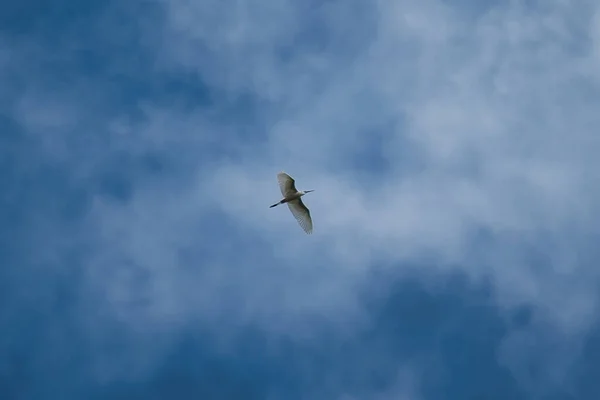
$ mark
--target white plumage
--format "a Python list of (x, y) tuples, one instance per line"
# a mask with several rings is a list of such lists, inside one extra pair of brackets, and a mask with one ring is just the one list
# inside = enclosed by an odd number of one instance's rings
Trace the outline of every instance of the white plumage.
[(311, 234), (313, 229), (312, 219), (308, 208), (304, 204), (300, 198), (306, 194), (315, 190), (298, 191), (295, 186), (295, 182), (293, 178), (284, 172), (283, 172), (278, 173), (277, 177), (283, 199), (278, 202), (270, 206), (271, 208), (281, 204), (287, 203), (288, 206), (291, 212), (301, 227), (307, 234)]

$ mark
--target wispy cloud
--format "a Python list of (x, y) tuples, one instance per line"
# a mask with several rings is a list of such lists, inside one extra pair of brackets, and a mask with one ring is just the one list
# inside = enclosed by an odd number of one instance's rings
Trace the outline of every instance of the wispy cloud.
[[(63, 197), (47, 198), (55, 206), (31, 211), (28, 263), (51, 264), (54, 274), (67, 273), (65, 256), (76, 257), (77, 275), (77, 327), (83, 331), (94, 375), (106, 380), (151, 375), (188, 327), (212, 333), (217, 348), (229, 353), (249, 326), (257, 328), (275, 343), (289, 337), (300, 343), (313, 343), (322, 325), (344, 338), (356, 338), (368, 330), (374, 319), (364, 304), (364, 292), (375, 297), (389, 289), (370, 286), (373, 271), (384, 271), (393, 281), (415, 276), (433, 294), (445, 274), (464, 273), (474, 287), (489, 283), (494, 301), (507, 320), (524, 305), (533, 315), (527, 328), (507, 332), (497, 358), (534, 394), (563, 383), (595, 318), (598, 283), (595, 216), (600, 210), (598, 112), (598, 8), (594, 2), (461, 2), (457, 6), (438, 0), (385, 2), (341, 1), (277, 2), (172, 0), (159, 2), (151, 7), (115, 5), (65, 31), (65, 36), (48, 48), (8, 36), (0, 39), (0, 78), (10, 94), (0, 97), (4, 113), (17, 124), (30, 144), (17, 146), (23, 176), (39, 176), (51, 166), (68, 178), (63, 191), (76, 200), (68, 208)], [(266, 208), (279, 197), (274, 175), (282, 168), (296, 178), (299, 187), (317, 190), (305, 198), (314, 218), (315, 235), (306, 237), (285, 210)], [(401, 390), (364, 391), (356, 398), (398, 397), (419, 398), (420, 361), (399, 362)], [(525, 365), (559, 341), (565, 350), (550, 354), (539, 380), (529, 377)], [(132, 351), (101, 356), (116, 330), (119, 345)], [(342, 383), (333, 382), (328, 396), (343, 398)], [(74, 213), (66, 223), (60, 207)], [(45, 62), (49, 68), (33, 68), (34, 62)]]

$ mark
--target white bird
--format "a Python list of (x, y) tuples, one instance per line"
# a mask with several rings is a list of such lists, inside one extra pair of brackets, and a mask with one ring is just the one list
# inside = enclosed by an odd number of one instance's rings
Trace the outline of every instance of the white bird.
[(290, 210), (297, 221), (302, 228), (307, 234), (311, 234), (313, 227), (309, 209), (302, 202), (301, 197), (310, 192), (315, 191), (313, 190), (298, 191), (296, 188), (294, 179), (284, 172), (278, 173), (277, 177), (281, 192), (284, 198), (277, 203), (270, 206), (272, 208), (281, 204), (287, 203)]

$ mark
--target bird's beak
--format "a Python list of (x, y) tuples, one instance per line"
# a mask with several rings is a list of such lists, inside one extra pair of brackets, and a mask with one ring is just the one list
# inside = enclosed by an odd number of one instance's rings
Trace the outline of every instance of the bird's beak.
[(313, 190), (306, 190), (305, 192), (307, 193), (315, 191)]

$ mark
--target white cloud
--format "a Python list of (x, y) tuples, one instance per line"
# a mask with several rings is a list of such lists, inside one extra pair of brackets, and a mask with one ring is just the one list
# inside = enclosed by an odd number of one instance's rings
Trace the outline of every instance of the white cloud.
[[(134, 327), (195, 320), (224, 325), (223, 309), (238, 321), (256, 321), (270, 331), (302, 334), (307, 315), (322, 315), (341, 324), (360, 323), (363, 316), (354, 291), (375, 261), (401, 270), (404, 264), (425, 257), (436, 260), (433, 268), (460, 268), (473, 279), (492, 277), (500, 304), (508, 308), (523, 303), (534, 305), (544, 322), (575, 336), (585, 331), (596, 308), (598, 272), (579, 259), (580, 240), (599, 233), (594, 220), (599, 202), (600, 140), (594, 128), (599, 125), (597, 82), (600, 72), (597, 46), (597, 6), (592, 2), (547, 1), (529, 9), (517, 2), (495, 6), (476, 16), (438, 0), (378, 2), (367, 7), (357, 2), (331, 2), (320, 5), (277, 2), (164, 0), (166, 20), (152, 26), (151, 38), (161, 34), (156, 49), (157, 67), (162, 73), (193, 72), (214, 87), (216, 105), (228, 105), (238, 96), (248, 94), (263, 102), (255, 111), (255, 125), (223, 124), (205, 109), (184, 110), (163, 105), (142, 108), (147, 120), (130, 122), (126, 115), (98, 125), (112, 142), (99, 150), (122, 149), (139, 155), (148, 150), (163, 151), (191, 168), (174, 182), (143, 181), (126, 204), (97, 200), (88, 221), (96, 256), (88, 266), (89, 286), (105, 288), (111, 314)], [(315, 236), (305, 237), (286, 210), (266, 208), (279, 197), (274, 175), (282, 168), (295, 177), (300, 187), (317, 190), (305, 198), (315, 219)], [(64, 110), (78, 100), (35, 96), (44, 103), (35, 107), (25, 95), (17, 116), (35, 134), (62, 121), (60, 115), (82, 114), (81, 110)], [(329, 35), (326, 43), (293, 49), (299, 35), (310, 35), (309, 22)], [(531, 264), (527, 248), (549, 239), (555, 242), (543, 266)], [(378, 170), (353, 167), (357, 158), (382, 156), (385, 162)], [(364, 153), (366, 145), (373, 135), (382, 135), (376, 155)], [(481, 229), (494, 237), (493, 245), (472, 240)], [(140, 289), (132, 276), (138, 270), (147, 276), (147, 285)], [(228, 154), (205, 162), (215, 145)], [(45, 148), (56, 155), (55, 141)], [(180, 254), (192, 251), (191, 261)]]

